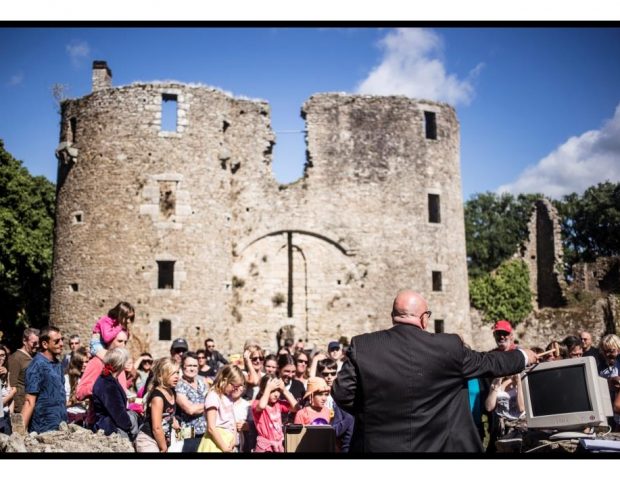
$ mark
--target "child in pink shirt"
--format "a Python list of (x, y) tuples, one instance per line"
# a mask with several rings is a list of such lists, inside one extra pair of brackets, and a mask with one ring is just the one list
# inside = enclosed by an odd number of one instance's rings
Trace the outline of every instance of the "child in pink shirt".
[[(286, 413), (297, 410), (297, 402), (293, 396), (285, 387), (281, 380), (270, 374), (265, 374), (260, 381), (257, 397), (252, 403), (251, 407), (257, 433), (257, 440), (254, 452), (284, 452), (283, 442), (284, 438), (282, 420), (282, 413)], [(289, 403), (279, 402), (282, 393)]]
[(307, 390), (303, 399), (309, 403), (295, 414), (294, 424), (310, 425), (323, 424), (328, 426), (330, 418), (330, 411), (326, 404), (330, 391), (329, 387), (323, 378), (319, 377), (311, 377), (308, 381)]
[(129, 323), (134, 321), (135, 313), (134, 309), (131, 304), (124, 302), (120, 302), (104, 316), (99, 319), (93, 329), (90, 344), (90, 352), (92, 356), (96, 356), (103, 360), (108, 346), (121, 331), (125, 331), (129, 335), (128, 327)]

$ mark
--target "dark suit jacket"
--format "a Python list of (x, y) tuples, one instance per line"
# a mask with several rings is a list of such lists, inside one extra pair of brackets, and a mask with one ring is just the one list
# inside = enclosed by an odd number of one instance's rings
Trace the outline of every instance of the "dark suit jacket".
[(355, 424), (350, 452), (482, 452), (482, 445), (469, 409), (467, 379), (483, 376), (504, 376), (521, 371), (525, 366), (524, 354), (520, 351), (479, 353), (466, 348), (460, 338), (453, 334), (432, 334), (409, 324), (397, 324), (390, 329), (357, 336), (352, 339), (349, 358), (340, 371), (332, 389), (332, 396), (339, 406), (355, 416)]

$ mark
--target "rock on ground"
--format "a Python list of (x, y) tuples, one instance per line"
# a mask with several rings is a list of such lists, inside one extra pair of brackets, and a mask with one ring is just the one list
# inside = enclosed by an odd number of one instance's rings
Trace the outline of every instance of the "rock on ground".
[(41, 434), (33, 433), (25, 435), (15, 432), (10, 436), (0, 434), (0, 452), (13, 453), (38, 452), (50, 453), (63, 452), (84, 452), (93, 453), (116, 452), (135, 452), (134, 448), (129, 440), (117, 434), (106, 436), (101, 430), (96, 433), (73, 424), (68, 425), (63, 422), (57, 431), (46, 432)]

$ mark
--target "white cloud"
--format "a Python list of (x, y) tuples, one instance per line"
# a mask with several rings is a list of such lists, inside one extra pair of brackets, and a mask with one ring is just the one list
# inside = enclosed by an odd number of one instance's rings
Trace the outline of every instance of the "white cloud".
[(76, 67), (81, 66), (82, 60), (87, 59), (90, 55), (90, 48), (87, 42), (83, 41), (74, 40), (66, 46), (66, 50), (71, 60), (72, 64)]
[(620, 181), (620, 104), (617, 105), (613, 118), (606, 121), (599, 130), (588, 131), (579, 136), (572, 137), (534, 165), (527, 168), (521, 174), (516, 181), (499, 187), (498, 193), (508, 192), (513, 193), (542, 193), (553, 198), (558, 198), (574, 192), (580, 194), (590, 186), (606, 181), (616, 182)]
[(443, 44), (441, 37), (431, 30), (419, 28), (401, 28), (390, 31), (379, 43), (385, 54), (381, 61), (357, 87), (358, 93), (380, 95), (399, 95), (447, 102), (453, 105), (470, 103), (474, 95), (473, 81), (484, 65), (480, 63), (471, 71), (466, 79), (462, 80), (455, 75), (447, 73), (442, 60)]
[(7, 83), (8, 86), (12, 87), (20, 85), (23, 81), (24, 79), (24, 75), (22, 72), (18, 72), (10, 77), (9, 81)]

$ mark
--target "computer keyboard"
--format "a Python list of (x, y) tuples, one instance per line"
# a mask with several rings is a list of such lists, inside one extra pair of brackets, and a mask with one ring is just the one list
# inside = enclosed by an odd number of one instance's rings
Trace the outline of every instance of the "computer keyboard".
[(592, 451), (609, 452), (620, 452), (620, 440), (587, 439), (581, 438), (579, 442), (581, 447), (586, 450)]
[(554, 441), (559, 440), (582, 439), (594, 439), (596, 438), (595, 434), (589, 434), (581, 432), (572, 432), (569, 431), (565, 432), (559, 432), (554, 434), (549, 437), (549, 440)]

